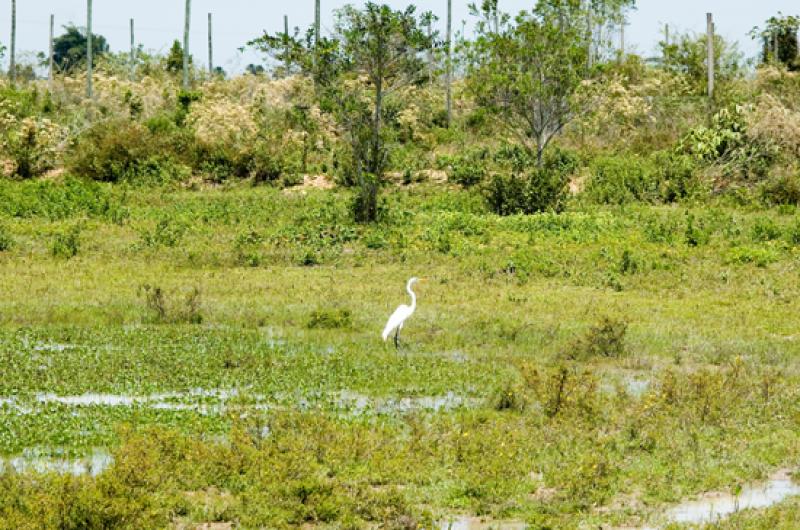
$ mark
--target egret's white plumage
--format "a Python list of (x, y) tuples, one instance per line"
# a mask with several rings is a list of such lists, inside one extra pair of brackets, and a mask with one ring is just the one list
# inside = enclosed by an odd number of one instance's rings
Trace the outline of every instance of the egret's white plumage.
[(395, 345), (398, 346), (399, 340), (399, 333), (405, 322), (414, 312), (416, 308), (416, 296), (412, 289), (413, 284), (419, 280), (415, 277), (408, 281), (406, 289), (411, 297), (412, 302), (410, 306), (405, 304), (400, 305), (391, 315), (382, 333), (383, 340), (386, 341), (391, 334), (395, 331)]

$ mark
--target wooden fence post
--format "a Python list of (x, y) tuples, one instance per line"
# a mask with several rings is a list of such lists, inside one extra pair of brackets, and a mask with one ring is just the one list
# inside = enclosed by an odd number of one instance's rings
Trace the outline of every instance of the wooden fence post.
[(9, 75), (12, 86), (15, 84), (16, 80), (16, 0), (12, 0), (11, 5), (12, 9), (11, 18), (11, 35), (10, 52)]
[(136, 59), (135, 36), (135, 23), (133, 17), (130, 20), (130, 54), (129, 61), (130, 59), (129, 72), (130, 80), (135, 82)]
[(191, 9), (191, 0), (186, 0), (185, 5), (184, 43), (183, 44), (183, 89), (188, 90), (190, 85), (189, 80), (189, 51), (190, 37), (189, 39), (190, 31)]
[(285, 76), (289, 78), (291, 64), (289, 54), (289, 28), (288, 15), (284, 15), (284, 44), (285, 42), (284, 51), (284, 60)]
[(50, 17), (49, 40), (49, 53), (48, 57), (49, 61), (48, 74), (48, 86), (51, 93), (53, 89), (54, 69), (54, 14), (51, 14)]
[(86, 93), (87, 98), (91, 99), (93, 96), (93, 46), (92, 23), (92, 0), (87, 0), (87, 70)]
[(321, 0), (315, 0), (315, 15), (314, 30), (315, 46), (319, 44), (320, 39), (321, 35)]
[(452, 30), (452, 0), (447, 0), (447, 21), (446, 38), (447, 42), (446, 59), (446, 122), (448, 128), (450, 127), (452, 116)]
[(208, 12), (208, 62), (209, 73), (212, 77), (214, 72), (213, 59), (213, 50), (212, 27), (212, 13)]
[(707, 13), (707, 60), (708, 82), (708, 97), (713, 99), (714, 95), (715, 69), (714, 38), (714, 26), (712, 13)]

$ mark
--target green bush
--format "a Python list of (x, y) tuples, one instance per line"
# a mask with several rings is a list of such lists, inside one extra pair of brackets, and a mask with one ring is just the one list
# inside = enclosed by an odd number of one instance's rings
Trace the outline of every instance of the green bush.
[(769, 217), (757, 217), (752, 228), (752, 239), (757, 242), (764, 242), (776, 240), (780, 238), (782, 234), (781, 228)]
[(702, 186), (698, 173), (695, 160), (689, 156), (671, 152), (658, 152), (654, 157), (653, 162), (655, 166), (655, 177), (657, 181), (659, 200), (669, 203), (692, 197), (701, 192)]
[(53, 256), (69, 259), (77, 255), (80, 248), (80, 241), (81, 227), (77, 223), (68, 229), (55, 234), (51, 247), (51, 252)]
[(760, 188), (760, 194), (763, 201), (769, 205), (800, 205), (800, 178), (795, 174), (787, 174), (774, 177), (765, 182)]
[(0, 212), (10, 217), (28, 218), (37, 217), (44, 217), (51, 220), (59, 220), (76, 216), (88, 216), (105, 218), (115, 222), (120, 222), (128, 215), (124, 205), (124, 194), (116, 193), (107, 185), (68, 177), (63, 183), (44, 181), (11, 182), (0, 179)]
[(126, 120), (112, 120), (97, 123), (80, 136), (67, 159), (67, 168), (72, 174), (99, 181), (112, 182), (128, 181), (149, 183), (164, 182), (186, 178), (190, 172), (173, 151), (172, 139), (162, 131), (154, 132), (139, 123)]
[(626, 355), (625, 337), (627, 332), (628, 324), (622, 320), (605, 316), (590, 328), (584, 336), (577, 340), (569, 350), (565, 352), (565, 357), (572, 360), (586, 360), (599, 357), (618, 358)]
[(277, 182), (285, 172), (284, 161), (265, 145), (259, 144), (254, 148), (249, 161), (249, 171), (254, 183)]
[(8, 228), (4, 224), (0, 224), (0, 253), (8, 250), (12, 247), (14, 243), (13, 238)]
[(201, 309), (201, 290), (197, 287), (190, 288), (182, 299), (177, 294), (170, 300), (165, 290), (158, 286), (146, 284), (140, 287), (140, 293), (143, 297), (147, 308), (151, 315), (150, 321), (156, 323), (163, 323), (174, 324), (178, 323), (201, 324), (203, 320)]
[(599, 204), (623, 204), (635, 201), (651, 202), (659, 198), (659, 184), (653, 167), (647, 159), (637, 156), (608, 156), (595, 159), (590, 166), (591, 176), (588, 181), (584, 193), (591, 202)]
[(306, 326), (309, 329), (338, 329), (351, 327), (352, 323), (352, 314), (350, 310), (346, 309), (335, 309), (321, 308), (312, 312), (307, 321)]
[(181, 221), (168, 217), (164, 217), (158, 221), (153, 230), (142, 230), (140, 234), (142, 241), (142, 245), (148, 247), (157, 247), (161, 246), (168, 247), (175, 247), (181, 240), (187, 229), (186, 224)]
[(351, 204), (351, 209), (354, 220), (358, 223), (367, 223), (377, 221), (381, 208), (378, 199), (379, 183), (376, 177), (371, 175), (364, 175), (360, 184), (353, 197)]
[(488, 182), (484, 189), (484, 194), (488, 205), (493, 212), (500, 215), (529, 214), (548, 211), (559, 212), (563, 210), (567, 197), (567, 175), (556, 170), (545, 168), (531, 170), (527, 174), (494, 175)]
[(448, 180), (456, 183), (466, 188), (479, 184), (487, 177), (488, 173), (489, 151), (485, 148), (468, 151), (463, 154), (457, 155), (448, 159), (445, 165), (448, 167), (449, 173)]

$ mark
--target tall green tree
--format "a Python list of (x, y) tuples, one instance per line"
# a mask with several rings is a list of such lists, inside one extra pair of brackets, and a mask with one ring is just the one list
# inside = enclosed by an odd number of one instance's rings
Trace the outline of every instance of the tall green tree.
[(348, 5), (337, 11), (333, 34), (315, 43), (313, 27), (304, 36), (282, 34), (265, 34), (247, 44), (265, 53), (276, 61), (314, 79), (321, 106), (334, 115), (350, 147), (352, 180), (360, 186), (355, 208), (356, 220), (364, 222), (375, 220), (377, 213), (377, 189), (383, 177), (389, 152), (385, 131), (385, 100), (406, 85), (423, 82), (425, 75), (424, 55), (435, 39), (424, 30), (425, 21), (417, 17), (413, 6), (395, 11), (389, 6), (368, 2), (361, 9)]
[[(58, 69), (63, 72), (70, 72), (82, 65), (86, 65), (87, 55), (87, 37), (85, 29), (77, 27), (73, 25), (68, 25), (64, 27), (65, 33), (55, 38), (53, 44), (54, 62)], [(105, 38), (101, 35), (93, 33), (92, 38), (93, 64), (96, 64), (98, 59), (110, 50)]]
[(396, 11), (387, 6), (368, 2), (362, 10), (348, 5), (338, 12), (335, 29), (341, 40), (343, 53), (351, 76), (366, 78), (372, 91), (372, 128), (369, 148), (365, 162), (367, 172), (380, 177), (384, 169), (386, 154), (382, 134), (384, 101), (387, 96), (402, 87), (421, 80), (424, 73), (424, 65), (420, 55), (428, 49), (430, 40), (422, 29), (422, 25), (415, 15), (415, 8), (411, 6), (402, 11)]
[[(685, 76), (691, 87), (693, 93), (699, 96), (707, 93), (707, 38), (705, 34), (696, 34), (687, 33), (676, 35), (668, 45), (665, 41), (660, 43), (663, 68), (671, 72)], [(744, 58), (735, 43), (729, 43), (719, 35), (714, 35), (715, 70), (715, 83), (718, 88), (724, 89), (727, 84), (741, 77), (744, 73)]]
[(762, 41), (762, 62), (766, 64), (775, 62), (782, 64), (792, 71), (800, 70), (800, 62), (798, 58), (798, 30), (800, 26), (800, 17), (794, 16), (784, 16), (780, 13), (766, 21), (764, 28), (755, 27), (749, 34), (754, 38)]
[[(587, 34), (583, 23), (587, 15), (581, 1), (539, 1), (533, 12), (523, 11), (496, 32), (490, 23), (479, 23), (477, 38), (469, 51), (467, 86), (479, 104), (487, 108), (500, 124), (542, 165), (544, 152), (552, 140), (576, 114), (572, 102), (576, 90), (584, 78), (587, 67)], [(494, 2), (484, 2), (482, 11), (485, 20), (493, 20), (497, 15), (486, 10), (496, 7)]]

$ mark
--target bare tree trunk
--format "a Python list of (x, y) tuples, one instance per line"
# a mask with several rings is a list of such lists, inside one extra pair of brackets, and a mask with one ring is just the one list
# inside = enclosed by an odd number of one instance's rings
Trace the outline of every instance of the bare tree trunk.
[(213, 50), (212, 27), (212, 13), (208, 13), (208, 61), (209, 75), (213, 76), (214, 71), (213, 60)]
[(12, 86), (15, 84), (16, 80), (16, 0), (12, 0), (11, 5), (12, 9), (11, 18), (11, 35), (10, 52), (9, 75)]
[(48, 78), (48, 85), (51, 93), (53, 89), (54, 71), (54, 15), (51, 13), (50, 18), (49, 45), (49, 57)]
[(452, 0), (447, 0), (447, 21), (446, 38), (447, 42), (446, 65), (446, 123), (448, 128), (450, 127), (452, 119), (452, 35)]
[(185, 5), (185, 19), (184, 32), (183, 55), (183, 86), (184, 90), (188, 90), (190, 86), (189, 75), (189, 51), (190, 37), (189, 39), (190, 32), (191, 10), (191, 0), (186, 0)]
[(93, 96), (93, 46), (92, 23), (92, 0), (87, 0), (87, 70), (86, 93), (87, 98), (91, 99)]

